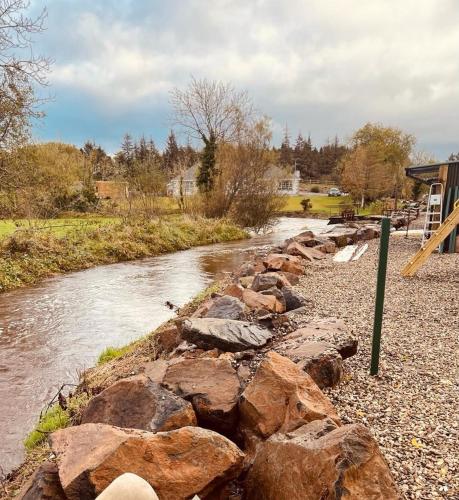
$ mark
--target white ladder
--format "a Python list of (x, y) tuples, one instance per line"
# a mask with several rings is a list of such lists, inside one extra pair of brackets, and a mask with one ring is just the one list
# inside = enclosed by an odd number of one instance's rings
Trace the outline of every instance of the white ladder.
[(436, 232), (442, 223), (443, 213), (443, 185), (440, 183), (434, 183), (430, 185), (425, 221), (422, 240), (422, 247), (425, 244), (426, 240), (430, 239), (431, 235)]

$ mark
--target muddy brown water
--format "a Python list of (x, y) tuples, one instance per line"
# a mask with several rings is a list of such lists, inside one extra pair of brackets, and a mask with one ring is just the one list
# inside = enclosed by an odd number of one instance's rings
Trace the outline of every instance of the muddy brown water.
[(5, 474), (22, 461), (24, 454), (22, 442), (35, 423), (41, 409), (48, 403), (62, 383), (75, 382), (80, 371), (95, 364), (98, 356), (105, 347), (123, 345), (153, 330), (175, 314), (164, 304), (167, 300), (178, 306), (183, 306), (222, 273), (231, 271), (248, 257), (247, 253), (264, 246), (275, 245), (305, 229), (311, 229), (318, 232), (325, 227), (326, 221), (309, 219), (282, 218), (271, 233), (248, 240), (204, 246), (161, 256), (123, 263), (102, 266), (45, 280), (37, 286), (20, 289), (0, 295), (0, 464)]

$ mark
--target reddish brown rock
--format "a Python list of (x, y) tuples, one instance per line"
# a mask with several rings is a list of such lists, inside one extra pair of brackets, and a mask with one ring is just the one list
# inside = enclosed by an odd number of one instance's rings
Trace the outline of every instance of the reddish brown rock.
[(274, 352), (270, 352), (259, 366), (255, 375), (242, 394), (240, 402), (241, 427), (245, 433), (253, 433), (265, 439), (276, 432), (288, 432), (308, 422), (329, 417), (339, 423), (339, 419), (331, 403), (308, 375), (303, 372), (290, 360)]
[(322, 243), (321, 243), (315, 247), (315, 249), (324, 253), (335, 253), (337, 247), (334, 241), (330, 240), (326, 240)]
[(83, 412), (81, 423), (103, 423), (121, 427), (147, 430), (152, 432), (167, 431), (186, 426), (197, 425), (196, 417), (191, 404), (152, 381), (145, 374), (121, 380), (109, 387), (91, 400)]
[(314, 248), (307, 247), (296, 241), (292, 241), (287, 247), (286, 251), (289, 255), (298, 256), (303, 258), (309, 261), (320, 260), (326, 258), (325, 254)]
[(263, 261), (265, 268), (269, 271), (283, 271), (297, 275), (302, 275), (304, 272), (304, 266), (302, 262), (298, 257), (281, 254), (269, 254)]
[(252, 310), (258, 311), (259, 310), (263, 310), (274, 313), (281, 313), (285, 311), (285, 305), (281, 302), (273, 295), (265, 295), (256, 292), (250, 289), (244, 289), (242, 296), (242, 301)]
[(298, 338), (290, 338), (282, 341), (276, 347), (276, 351), (287, 357), (295, 363), (303, 370), (309, 374), (317, 385), (321, 388), (335, 386), (341, 381), (343, 374), (342, 358), (338, 351), (327, 343), (311, 341), (309, 342), (303, 342)]
[(228, 435), (234, 431), (238, 417), (238, 410), (237, 406), (241, 385), (236, 372), (229, 361), (225, 359), (197, 358), (199, 359), (186, 359), (169, 366), (164, 377), (163, 383), (170, 390), (191, 402), (196, 413), (199, 425)]
[(162, 383), (166, 370), (170, 363), (164, 359), (156, 359), (158, 360), (151, 361), (144, 364), (141, 369), (143, 370), (142, 374), (147, 376), (151, 380), (158, 383)]
[(245, 276), (247, 277), (243, 277), (239, 278), (239, 282), (243, 288), (250, 288), (254, 280), (255, 276)]
[(279, 274), (287, 279), (289, 283), (288, 284), (292, 286), (294, 286), (298, 284), (300, 280), (300, 279), (299, 275), (283, 271), (282, 271), (277, 274)]
[(340, 499), (359, 500), (397, 500), (402, 498), (398, 490), (385, 461), (369, 431), (360, 424), (349, 425), (337, 428), (324, 421), (310, 423), (292, 433), (275, 435), (265, 442), (259, 445), (255, 460), (246, 480), (246, 500), (277, 500), (281, 499), (298, 500), (336, 500)]
[(40, 465), (15, 498), (19, 500), (64, 500), (67, 498), (60, 482), (57, 465), (52, 462), (45, 462), (44, 464)]
[(299, 242), (300, 243), (304, 244), (314, 239), (315, 237), (314, 233), (312, 231), (308, 230), (307, 230), (293, 237), (293, 240), (295, 240)]
[(244, 289), (241, 285), (236, 283), (232, 283), (226, 287), (223, 293), (226, 295), (230, 296), (235, 297), (241, 300), (243, 295)]
[(336, 318), (327, 318), (313, 321), (303, 327), (289, 334), (284, 337), (284, 342), (288, 342), (291, 347), (294, 343), (300, 345), (309, 342), (314, 341), (327, 344), (336, 349), (343, 359), (353, 356), (357, 353), (358, 343), (357, 339), (349, 333), (343, 321)]
[(330, 232), (325, 233), (324, 237), (325, 236), (336, 244), (336, 246), (340, 248), (357, 241), (357, 230), (354, 228), (341, 227), (337, 227)]
[(154, 338), (154, 342), (157, 352), (157, 354), (168, 353), (175, 349), (182, 341), (180, 336), (179, 331), (176, 325), (171, 326), (166, 328), (155, 334)]
[(261, 272), (265, 269), (261, 261), (257, 260), (252, 262), (247, 262), (241, 265), (239, 269), (235, 274), (239, 277), (254, 276), (256, 273)]
[(196, 494), (204, 498), (214, 490), (239, 475), (244, 455), (232, 442), (217, 433), (197, 427), (185, 427), (173, 431), (154, 434), (149, 432), (130, 429), (122, 429), (102, 424), (85, 424), (60, 430), (52, 434), (51, 439), (52, 448), (57, 457), (60, 478), (64, 490), (69, 500), (80, 500), (93, 499), (109, 485), (113, 480), (125, 472), (137, 474), (151, 485), (162, 500), (185, 500)]
[(206, 300), (198, 306), (198, 307), (190, 316), (195, 317), (199, 318), (205, 316), (214, 303), (214, 300), (211, 298)]

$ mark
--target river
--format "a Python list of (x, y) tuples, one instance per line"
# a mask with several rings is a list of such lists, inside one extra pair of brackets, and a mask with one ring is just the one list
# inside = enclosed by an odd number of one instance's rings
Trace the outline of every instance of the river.
[(230, 271), (247, 259), (247, 252), (266, 245), (275, 245), (305, 229), (311, 229), (317, 232), (324, 228), (326, 221), (311, 219), (282, 218), (271, 233), (242, 241), (210, 245), (146, 259), (97, 267), (48, 279), (36, 286), (19, 289), (0, 295), (0, 433), (2, 444), (0, 451), (0, 465), (5, 473), (21, 463), (24, 454), (22, 442), (37, 420), (40, 411), (53, 396), (62, 383), (75, 382), (80, 371), (95, 364), (98, 356), (105, 347), (123, 345), (153, 330), (175, 314), (164, 304), (167, 300), (178, 306), (184, 305), (222, 273)]

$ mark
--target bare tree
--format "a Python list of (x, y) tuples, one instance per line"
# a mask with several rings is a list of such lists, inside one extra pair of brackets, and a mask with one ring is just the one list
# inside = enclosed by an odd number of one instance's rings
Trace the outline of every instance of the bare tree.
[(226, 141), (232, 141), (240, 128), (240, 124), (246, 121), (253, 113), (252, 105), (247, 93), (236, 91), (232, 85), (217, 81), (210, 81), (206, 79), (197, 79), (192, 77), (191, 82), (185, 90), (175, 88), (171, 93), (171, 103), (174, 110), (173, 123), (186, 131), (191, 138), (205, 141), (214, 137), (217, 142)]
[(8, 151), (24, 142), (29, 136), (31, 119), (43, 116), (38, 107), (40, 103), (34, 92), (34, 85), (47, 85), (47, 74), (50, 63), (49, 59), (34, 54), (33, 47), (33, 35), (40, 33), (44, 30), (44, 23), (47, 14), (44, 8), (36, 18), (28, 17), (25, 13), (31, 3), (27, 0), (0, 0), (0, 151)]
[(171, 103), (174, 109), (174, 124), (185, 130), (189, 137), (200, 140), (204, 143), (199, 173), (197, 181), (202, 192), (209, 193), (214, 188), (214, 180), (217, 174), (216, 161), (216, 155), (219, 144), (236, 140), (245, 123), (249, 121), (253, 113), (252, 104), (246, 92), (238, 92), (230, 84), (204, 79), (198, 80), (193, 77), (187, 89), (183, 90), (175, 88), (171, 93)]

